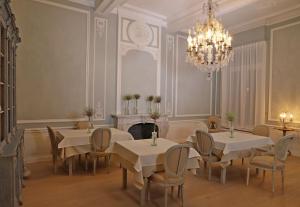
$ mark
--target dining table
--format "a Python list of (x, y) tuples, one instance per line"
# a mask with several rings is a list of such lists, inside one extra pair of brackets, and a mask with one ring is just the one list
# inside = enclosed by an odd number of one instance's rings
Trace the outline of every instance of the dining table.
[[(164, 169), (164, 156), (168, 149), (173, 146), (179, 144), (171, 140), (163, 138), (158, 138), (156, 147), (152, 145), (152, 140), (150, 139), (135, 140), (121, 141), (116, 141), (113, 146), (112, 152), (116, 160), (121, 163), (123, 176), (123, 183), (122, 185), (125, 190), (127, 187), (127, 172), (128, 170), (132, 172), (134, 176), (134, 180), (135, 186), (141, 190), (140, 201), (141, 206), (145, 205), (144, 204), (146, 191), (149, 177), (156, 172), (163, 171)], [(199, 168), (199, 159), (201, 159), (199, 154), (194, 148), (190, 148), (189, 156), (186, 168), (190, 170), (195, 174), (195, 169)]]
[[(73, 156), (83, 154), (90, 152), (91, 152), (92, 148), (91, 147), (91, 136), (93, 132), (96, 128), (94, 129), (89, 129), (91, 130), (83, 129), (63, 129), (57, 130), (57, 135), (60, 141), (58, 144), (58, 148), (61, 149), (61, 155), (60, 155), (62, 159), (66, 159)], [(111, 134), (111, 142), (109, 148), (105, 151), (107, 152), (111, 152), (114, 143), (117, 141), (133, 140), (134, 139), (132, 135), (128, 132), (124, 131), (114, 128), (110, 128)]]
[[(235, 131), (232, 138), (229, 131), (224, 132), (210, 133), (214, 141), (216, 149), (221, 151), (220, 156), (221, 154), (220, 166), (221, 164), (222, 170), (221, 183), (225, 184), (226, 180), (226, 168), (230, 165), (231, 161), (247, 157), (249, 157), (253, 148), (259, 148), (272, 145), (274, 144), (273, 140), (269, 137), (261, 136), (250, 133), (245, 132)], [(196, 143), (196, 136), (192, 135), (187, 138), (187, 142)]]

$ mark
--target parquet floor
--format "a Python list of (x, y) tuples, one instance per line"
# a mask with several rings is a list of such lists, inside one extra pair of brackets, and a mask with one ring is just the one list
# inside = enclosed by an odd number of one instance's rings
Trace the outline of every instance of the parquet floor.
[[(121, 189), (122, 171), (118, 166), (112, 166), (111, 171), (108, 175), (106, 170), (99, 168), (96, 176), (84, 172), (83, 170), (77, 169), (71, 178), (61, 168), (57, 175), (53, 175), (51, 162), (46, 162), (32, 164), (28, 166), (32, 173), (31, 178), (25, 181), (26, 186), (23, 192), (24, 207), (130, 207), (139, 206), (139, 192), (132, 183), (131, 173), (129, 173), (128, 190)], [(246, 170), (245, 166), (242, 166), (240, 161), (236, 161), (228, 168), (227, 175), (227, 183), (223, 185), (219, 183), (220, 168), (216, 167), (213, 170), (213, 180), (209, 182), (203, 171), (198, 176), (188, 173), (186, 177), (185, 192), (185, 206), (188, 207), (256, 207), (300, 207), (300, 159), (292, 156), (287, 159), (285, 194), (281, 190), (280, 173), (276, 173), (276, 192), (272, 195), (271, 188), (271, 174), (267, 173), (265, 181), (263, 183), (261, 174), (256, 177), (254, 170), (252, 173), (249, 187), (245, 185)], [(151, 185), (151, 201), (147, 202), (146, 206), (164, 206), (163, 189), (155, 185)], [(169, 206), (179, 206), (179, 201), (174, 193), (173, 199), (170, 195)]]

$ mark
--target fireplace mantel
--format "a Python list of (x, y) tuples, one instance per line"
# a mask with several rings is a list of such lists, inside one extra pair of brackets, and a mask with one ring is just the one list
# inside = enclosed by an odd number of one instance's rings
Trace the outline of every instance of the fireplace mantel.
[[(153, 119), (150, 118), (149, 114), (145, 114), (125, 115), (117, 115), (113, 114), (112, 117), (114, 121), (114, 127), (124, 131), (128, 131), (128, 129), (132, 126), (136, 124), (143, 123), (154, 123)], [(160, 115), (160, 118), (156, 120), (156, 125), (158, 126), (159, 130), (159, 136), (162, 137), (166, 137), (168, 130), (169, 126), (168, 121), (168, 115)]]

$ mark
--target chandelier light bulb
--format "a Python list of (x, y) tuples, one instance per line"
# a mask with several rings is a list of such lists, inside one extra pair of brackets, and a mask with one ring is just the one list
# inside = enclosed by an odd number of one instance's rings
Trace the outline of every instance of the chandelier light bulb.
[(195, 66), (202, 71), (208, 72), (210, 74), (215, 71), (219, 70), (222, 67), (227, 65), (232, 55), (232, 45), (231, 47), (232, 38), (227, 30), (225, 30), (220, 22), (216, 19), (214, 14), (212, 0), (208, 0), (207, 4), (203, 7), (207, 9), (208, 17), (204, 24), (196, 23), (196, 25), (189, 30), (189, 34), (187, 40), (188, 44), (187, 53), (187, 61)]

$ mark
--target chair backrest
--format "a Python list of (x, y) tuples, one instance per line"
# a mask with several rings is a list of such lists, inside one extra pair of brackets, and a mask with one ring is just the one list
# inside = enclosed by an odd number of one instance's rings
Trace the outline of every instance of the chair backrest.
[(221, 118), (217, 116), (209, 116), (208, 119), (208, 128), (213, 129), (220, 129), (221, 127)]
[(199, 130), (197, 131), (196, 132), (196, 140), (195, 147), (197, 151), (198, 151), (200, 155), (206, 156), (210, 156), (214, 147), (215, 144), (213, 139), (211, 135), (208, 133), (204, 131)]
[(92, 148), (94, 151), (104, 152), (110, 145), (111, 139), (111, 130), (108, 128), (99, 128), (95, 130), (94, 130), (91, 136), (91, 140)]
[(270, 130), (268, 126), (264, 125), (259, 125), (255, 126), (252, 132), (255, 136), (256, 135), (268, 137), (270, 136)]
[(205, 123), (201, 121), (202, 122), (197, 123), (197, 125), (194, 131), (194, 134), (196, 134), (196, 131), (200, 130), (203, 131), (208, 132), (208, 128), (206, 123), (205, 125)]
[(294, 136), (292, 133), (291, 135), (287, 135), (283, 137), (275, 144), (274, 149), (275, 159), (280, 161), (283, 162), (285, 161), (287, 157), (289, 144), (290, 144), (294, 137)]
[(91, 128), (91, 126), (90, 122), (86, 121), (79, 121), (78, 123), (77, 121), (76, 128), (77, 129), (86, 129)]
[(51, 145), (51, 149), (53, 157), (54, 156), (56, 156), (58, 152), (58, 143), (55, 132), (54, 131), (50, 126), (47, 126), (47, 129), (49, 134)]
[(190, 147), (188, 145), (184, 144), (178, 144), (180, 145), (171, 146), (173, 147), (169, 148), (165, 154), (165, 160), (164, 164), (166, 176), (170, 178), (183, 178), (187, 163), (188, 160)]

